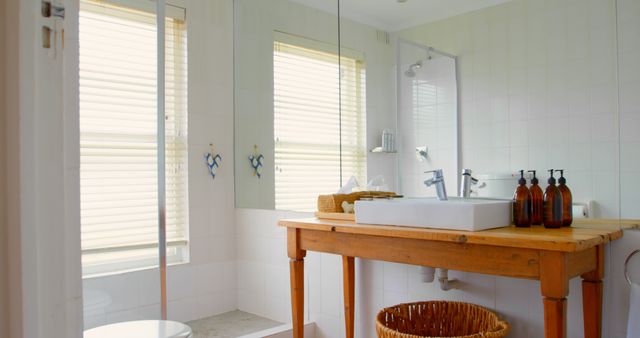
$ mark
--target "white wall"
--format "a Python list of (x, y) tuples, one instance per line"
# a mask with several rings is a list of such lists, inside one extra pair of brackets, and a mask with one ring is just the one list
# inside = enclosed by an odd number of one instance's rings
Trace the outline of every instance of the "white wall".
[[(373, 27), (343, 18), (340, 20), (341, 30), (341, 44), (343, 48), (353, 49), (364, 53), (366, 64), (366, 135), (366, 147), (367, 151), (381, 145), (381, 136), (384, 129), (388, 129), (392, 131), (396, 130), (396, 104), (395, 99), (396, 95), (394, 87), (395, 81), (395, 47), (390, 43), (378, 40), (378, 34), (382, 34), (383, 38), (385, 32), (379, 31)], [(397, 154), (375, 153), (368, 152), (367, 157), (367, 181), (379, 175), (383, 176), (391, 191), (395, 191), (397, 183)], [(359, 182), (363, 185), (367, 182)]]
[[(176, 4), (187, 7), (189, 88), (189, 211), (190, 263), (168, 268), (168, 314), (171, 319), (187, 321), (225, 312), (236, 309), (236, 283), (233, 166), (233, 69), (232, 0), (194, 0)], [(85, 296), (85, 328), (118, 321), (160, 317), (159, 272), (155, 269), (98, 278), (90, 278), (83, 281)], [(213, 144), (224, 159), (214, 181), (208, 173), (202, 156), (210, 150), (209, 143)], [(103, 305), (97, 304), (105, 294), (111, 299)]]
[[(8, 78), (10, 86), (7, 101), (10, 105), (7, 138), (8, 153), (11, 160), (8, 164), (8, 190), (12, 197), (9, 201), (9, 261), (11, 316), (11, 337), (78, 337), (82, 333), (79, 232), (78, 217), (74, 217), (74, 202), (69, 198), (77, 188), (77, 162), (70, 161), (75, 149), (65, 147), (65, 143), (77, 135), (73, 128), (67, 129), (66, 120), (73, 116), (73, 110), (67, 111), (69, 102), (63, 96), (63, 84), (68, 79), (62, 75), (73, 59), (73, 53), (62, 53), (60, 40), (54, 41), (55, 51), (41, 48), (41, 28), (45, 24), (59, 31), (64, 24), (53, 19), (40, 18), (40, 3), (31, 1), (9, 1), (7, 27), (12, 27), (8, 57), (11, 65)], [(75, 20), (72, 14), (65, 23), (68, 33)], [(73, 13), (75, 4), (69, 3), (66, 9)], [(74, 35), (72, 31), (66, 36), (73, 41)], [(74, 50), (72, 42), (66, 51)]]
[[(291, 322), (289, 278), (289, 261), (286, 248), (286, 230), (276, 226), (278, 219), (289, 218), (312, 217), (307, 213), (302, 213), (266, 210), (246, 209), (236, 209), (238, 293), (238, 309), (260, 315), (281, 322)], [(320, 263), (321, 255), (314, 253), (309, 253), (305, 259), (305, 319), (313, 318), (311, 308), (317, 309), (321, 301), (319, 290), (314, 284), (322, 277)]]
[[(337, 16), (286, 1), (265, 2), (259, 1), (242, 1), (241, 11), (236, 11), (237, 18), (236, 47), (237, 76), (242, 82), (237, 83), (236, 118), (241, 125), (236, 138), (236, 169), (239, 174), (250, 177), (243, 150), (257, 143), (265, 154), (273, 153), (273, 125), (272, 50), (273, 31), (278, 30), (326, 42), (337, 44)], [(286, 252), (286, 231), (276, 226), (277, 220), (284, 217), (312, 217), (306, 213), (251, 209), (236, 209), (238, 290), (238, 305), (239, 309), (284, 322), (290, 322), (290, 297), (288, 285), (288, 260)], [(396, 130), (395, 107), (393, 46), (378, 40), (375, 28), (348, 20), (342, 20), (342, 46), (364, 53), (366, 67), (367, 150), (381, 145), (381, 134), (383, 129)], [(309, 253), (305, 264), (307, 296), (305, 318), (317, 319), (327, 305), (320, 293), (320, 279), (328, 281), (336, 274), (326, 273), (326, 269), (335, 269), (321, 254)], [(240, 207), (273, 208), (273, 159), (267, 159), (263, 178), (258, 185), (251, 179), (236, 179)], [(368, 154), (367, 173), (368, 179), (382, 174), (392, 190), (396, 188), (396, 156), (392, 154)]]
[[(297, 35), (324, 43), (328, 46), (334, 46), (337, 54), (337, 17), (287, 0), (262, 1), (258, 0), (236, 1), (235, 16), (235, 63), (236, 70), (235, 79), (236, 97), (235, 104), (236, 134), (235, 138), (236, 144), (235, 168), (237, 173), (236, 184), (239, 206), (254, 208), (275, 209), (274, 129), (273, 78), (273, 51), (274, 31)], [(258, 152), (264, 155), (262, 177), (258, 179), (249, 165), (247, 158), (253, 151), (254, 144), (258, 146)]]
[[(461, 82), (468, 89), (462, 102), (475, 108), (463, 110), (477, 119), (480, 113), (491, 113), (487, 122), (462, 127), (467, 140), (473, 136), (472, 126), (479, 134), (463, 149), (465, 163), (480, 171), (498, 168), (517, 169), (521, 167), (561, 165), (573, 171), (568, 182), (574, 182), (576, 199), (591, 198), (603, 201), (601, 214), (617, 218), (619, 205), (624, 217), (637, 218), (638, 190), (637, 131), (640, 127), (638, 93), (640, 89), (640, 75), (637, 61), (640, 50), (640, 3), (635, 0), (618, 0), (620, 44), (620, 109), (622, 145), (622, 197), (618, 196), (617, 174), (616, 61), (614, 2), (609, 0), (563, 0), (551, 2), (517, 0), (508, 4), (434, 23), (435, 32), (429, 34), (427, 44), (461, 53), (482, 52), (462, 66), (461, 71), (474, 74)], [(436, 299), (461, 300), (479, 304), (495, 310), (512, 324), (511, 338), (543, 337), (542, 301), (538, 282), (451, 271), (451, 276), (464, 282), (459, 290), (443, 292), (434, 284), (421, 284), (417, 266), (357, 260), (357, 288), (356, 337), (374, 337), (374, 315), (381, 307), (413, 300)], [(283, 229), (276, 228), (277, 218), (295, 216), (273, 211), (238, 209), (236, 213), (238, 232), (239, 280), (246, 284), (239, 290), (251, 290), (251, 301), (239, 299), (239, 308), (283, 320), (290, 314), (273, 300), (282, 294), (288, 301), (287, 262)], [(317, 322), (316, 337), (344, 337), (342, 305), (341, 266), (339, 256), (308, 253), (306, 273), (307, 316)], [(614, 338), (625, 337), (629, 290), (622, 273), (624, 259), (640, 242), (640, 232), (628, 230), (622, 239), (607, 246), (604, 315), (604, 336)], [(579, 278), (571, 282), (569, 302), (569, 337), (582, 338), (581, 292)], [(459, 41), (464, 41), (465, 32), (469, 32), (473, 47), (461, 51), (454, 48)], [(524, 36), (530, 38), (531, 44), (518, 43)], [(533, 7), (525, 16), (524, 5)], [(631, 269), (640, 272), (640, 263)], [(501, 47), (490, 50), (484, 46)]]
[[(255, 0), (251, 1), (237, 1), (235, 13), (236, 19), (235, 45), (236, 53), (236, 99), (235, 103), (236, 121), (236, 188), (239, 208), (275, 209), (273, 104), (273, 48), (274, 30), (322, 42), (335, 48), (336, 55), (338, 45), (337, 16), (287, 0), (276, 0), (266, 1)], [(377, 41), (375, 28), (343, 19), (342, 46), (363, 54), (366, 68), (367, 150), (381, 145), (381, 134), (383, 129), (395, 130), (395, 106), (393, 86), (393, 46)], [(396, 160), (395, 155), (381, 154), (370, 154), (367, 165), (367, 178), (383, 175), (392, 190), (395, 186)], [(258, 145), (259, 152), (265, 155), (262, 179), (254, 177), (246, 159), (253, 150), (253, 145)]]
[(4, 330), (7, 336), (20, 337), (22, 333), (22, 301), (20, 237), (20, 219), (19, 200), (20, 196), (19, 177), (19, 103), (18, 95), (19, 65), (19, 47), (20, 31), (17, 24), (19, 16), (19, 2), (15, 0), (4, 1), (3, 12), (4, 16), (2, 22), (6, 30), (3, 30), (5, 48), (3, 52), (5, 65), (0, 66), (5, 67), (2, 79), (5, 93), (2, 119), (5, 123), (3, 133), (3, 142), (5, 142), (6, 162), (3, 162), (6, 176), (5, 186), (7, 195), (13, 197), (6, 199), (5, 219), (6, 251), (5, 269), (0, 269), (6, 282), (5, 287), (9, 287), (5, 305), (12, 310), (5, 313), (5, 326)]
[[(13, 142), (20, 134), (20, 176), (16, 164), (10, 165), (9, 174), (21, 179), (7, 182), (16, 199), (10, 202), (9, 257), (20, 257), (20, 266), (11, 261), (11, 303), (23, 305), (12, 308), (12, 337), (20, 337), (23, 329), (25, 337), (80, 337), (79, 291), (78, 227), (60, 211), (68, 209), (59, 197), (70, 189), (60, 184), (77, 173), (77, 166), (65, 167), (59, 154), (66, 154), (63, 144), (74, 136), (61, 126), (65, 118), (60, 107), (62, 94), (47, 85), (56, 82), (60, 74), (51, 74), (48, 55), (37, 47), (36, 39), (41, 23), (37, 18), (39, 2), (22, 1), (19, 15), (16, 1), (8, 1), (14, 19), (20, 17), (20, 66), (9, 70), (16, 76), (20, 70), (20, 125), (6, 134)], [(232, 94), (230, 1), (211, 2), (200, 0), (210, 6), (207, 11), (194, 11), (191, 15), (218, 15), (221, 21), (211, 20), (206, 25), (213, 35), (201, 34), (203, 41), (208, 37), (218, 43), (189, 45), (204, 53), (200, 57), (221, 62), (208, 62), (206, 71), (199, 71), (189, 78), (213, 78), (215, 83), (191, 88), (190, 93), (201, 98), (202, 125), (192, 127), (210, 130), (199, 141), (193, 140), (198, 148), (211, 141), (217, 144), (226, 160), (216, 181), (192, 188), (192, 194), (200, 188), (206, 190), (201, 199), (191, 198), (193, 207), (207, 212), (198, 213), (209, 226), (192, 228), (192, 239), (203, 235), (204, 240), (193, 242), (193, 264), (177, 268), (175, 280), (170, 282), (186, 293), (174, 297), (175, 309), (181, 304), (186, 315), (198, 311), (194, 301), (207, 293), (214, 301), (200, 304), (225, 306), (215, 291), (195, 292), (200, 287), (208, 287), (209, 281), (221, 281), (220, 274), (234, 276), (224, 265), (235, 258), (223, 256), (235, 251), (224, 247), (238, 245), (238, 290), (257, 288), (254, 299), (238, 297), (240, 308), (249, 309), (252, 304), (258, 304), (256, 312), (282, 319), (287, 317), (288, 286), (282, 229), (276, 228), (274, 221), (283, 215), (274, 211), (236, 210), (238, 235), (234, 245), (233, 183), (231, 167), (233, 114), (231, 100)], [(446, 298), (463, 299), (495, 308), (514, 324), (514, 337), (539, 337), (542, 324), (538, 286), (535, 282), (456, 273), (452, 275), (468, 282), (463, 289), (443, 294), (432, 285), (420, 285), (415, 275), (416, 267), (358, 260), (358, 337), (373, 337), (372, 317), (379, 308), (405, 299)], [(308, 315), (318, 322), (318, 334), (323, 337), (342, 337), (341, 285), (339, 257), (308, 254)], [(640, 50), (636, 38), (640, 32), (640, 9), (636, 0), (619, 0), (621, 51), (621, 117), (623, 121), (623, 140), (634, 146), (637, 141), (631, 132), (638, 129), (638, 65), (632, 61)], [(621, 278), (623, 257), (640, 242), (639, 233), (628, 231), (623, 239), (611, 245), (607, 255), (608, 265), (606, 286), (605, 329), (610, 337), (624, 337), (628, 288)], [(621, 161), (625, 170), (631, 168), (624, 182), (630, 193), (638, 191), (633, 148), (623, 148)], [(570, 337), (581, 337), (578, 289), (574, 281), (570, 303)], [(129, 279), (121, 277), (122, 287), (109, 283), (115, 290), (127, 292), (117, 299), (136, 293), (125, 287), (134, 283), (136, 290), (143, 290), (150, 284), (143, 284), (145, 277), (142, 273)], [(634, 209), (639, 200), (623, 188), (623, 213)], [(202, 164), (199, 153), (191, 151), (190, 168), (197, 168)], [(121, 310), (142, 314), (139, 302)], [(10, 156), (18, 157), (18, 146), (14, 141), (9, 150)], [(16, 116), (10, 116), (9, 125), (18, 126)], [(235, 302), (236, 292), (228, 292), (230, 299), (229, 304)], [(266, 269), (265, 257), (269, 257), (272, 268)], [(17, 88), (8, 88), (14, 96), (18, 97)], [(243, 260), (256, 270), (242, 267)], [(16, 110), (17, 103), (7, 99)], [(275, 295), (286, 297), (278, 302)], [(596, 5), (604, 0), (591, 0)], [(19, 59), (12, 54), (13, 64)], [(190, 178), (195, 186), (198, 178)], [(191, 221), (195, 223), (198, 216), (192, 216)], [(584, 3), (573, 0), (574, 5)]]
[(640, 219), (640, 210), (637, 197), (640, 190), (640, 159), (637, 155), (640, 144), (640, 134), (638, 130), (640, 126), (640, 79), (640, 39), (640, 2), (635, 0), (618, 0), (618, 13), (619, 53), (618, 58), (619, 62), (620, 98), (620, 108), (621, 170), (621, 212), (623, 217)]
[(532, 0), (516, 0), (509, 3), (401, 31), (400, 36), (444, 50), (458, 56), (460, 71), (462, 167), (473, 169), (475, 173), (490, 173), (537, 169), (542, 183), (548, 176), (547, 169), (563, 168), (576, 202), (597, 201), (596, 216), (613, 218), (619, 216), (618, 117), (617, 105), (615, 0), (572, 1), (566, 0), (548, 2)]
[[(457, 300), (479, 304), (495, 311), (512, 325), (510, 337), (525, 338), (543, 337), (543, 311), (539, 283), (534, 281), (451, 271), (449, 277), (458, 279), (461, 283), (459, 289), (446, 292), (440, 290), (437, 283), (425, 284), (420, 282), (419, 267), (415, 266), (358, 259), (356, 265), (356, 337), (375, 337), (375, 315), (380, 308), (404, 302), (427, 300)], [(277, 226), (277, 220), (284, 218), (314, 217), (310, 214), (250, 209), (236, 209), (238, 257), (238, 305), (239, 309), (279, 321), (291, 322), (288, 260), (286, 250), (286, 230)], [(305, 262), (305, 320), (316, 321), (316, 337), (336, 338), (345, 337), (342, 292), (341, 263), (340, 256), (308, 252)], [(608, 246), (606, 250), (605, 262), (606, 266), (604, 313), (604, 337), (625, 338), (629, 289), (623, 276), (623, 263), (626, 256), (640, 244), (640, 232), (630, 230), (625, 232), (624, 237)], [(576, 278), (570, 284), (568, 329), (570, 338), (583, 337), (582, 326), (582, 304), (580, 279)], [(630, 269), (635, 272), (634, 280), (640, 280), (640, 260), (636, 260)]]

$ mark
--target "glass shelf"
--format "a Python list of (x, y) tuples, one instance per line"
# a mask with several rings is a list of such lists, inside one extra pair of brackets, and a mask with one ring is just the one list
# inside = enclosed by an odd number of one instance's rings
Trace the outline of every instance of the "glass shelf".
[(397, 150), (386, 151), (384, 150), (380, 147), (377, 147), (370, 150), (371, 153), (397, 153)]

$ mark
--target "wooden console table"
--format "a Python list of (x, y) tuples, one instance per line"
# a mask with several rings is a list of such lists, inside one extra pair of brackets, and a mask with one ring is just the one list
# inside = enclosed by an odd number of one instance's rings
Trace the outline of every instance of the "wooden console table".
[(455, 231), (420, 228), (357, 224), (350, 220), (309, 219), (280, 220), (279, 225), (287, 228), (288, 255), (290, 260), (291, 294), (294, 338), (303, 338), (304, 302), (304, 260), (307, 250), (342, 255), (343, 272), (346, 338), (354, 338), (355, 290), (355, 257), (511, 277), (539, 280), (544, 307), (544, 329), (546, 338), (566, 338), (567, 302), (569, 291), (569, 280), (580, 275), (582, 279), (583, 307), (585, 338), (601, 338), (602, 299), (604, 270), (604, 244), (622, 237), (622, 230), (612, 227), (608, 229), (569, 228), (555, 229), (546, 229), (542, 227), (522, 228), (509, 227), (476, 232)]

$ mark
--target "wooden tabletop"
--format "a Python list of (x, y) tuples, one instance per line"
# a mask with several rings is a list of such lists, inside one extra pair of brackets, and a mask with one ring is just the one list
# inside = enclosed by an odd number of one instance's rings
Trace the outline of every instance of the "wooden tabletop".
[(436, 241), (476, 244), (555, 251), (570, 252), (580, 251), (621, 238), (623, 234), (621, 229), (613, 225), (607, 228), (594, 229), (579, 227), (572, 227), (556, 229), (547, 229), (541, 226), (534, 226), (530, 228), (518, 228), (514, 226), (474, 232), (468, 231), (444, 230), (437, 229), (379, 225), (358, 224), (350, 220), (337, 220), (313, 218), (306, 219), (286, 219), (278, 221), (280, 226), (292, 228), (388, 237), (418, 239)]

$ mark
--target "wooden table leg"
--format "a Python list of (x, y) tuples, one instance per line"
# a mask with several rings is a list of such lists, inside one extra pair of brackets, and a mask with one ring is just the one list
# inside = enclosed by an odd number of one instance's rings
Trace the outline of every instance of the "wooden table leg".
[(566, 254), (562, 252), (546, 251), (540, 252), (540, 274), (541, 292), (543, 296), (544, 312), (544, 329), (546, 338), (567, 338), (567, 328), (566, 324), (567, 320), (567, 297), (569, 289)]
[(567, 319), (567, 298), (558, 299), (545, 297), (543, 300), (544, 310), (544, 322), (545, 338), (567, 338), (567, 333), (566, 323)]
[(597, 257), (597, 268), (593, 271), (582, 275), (583, 314), (584, 334), (584, 338), (600, 338), (602, 333), (602, 313), (603, 291), (603, 285), (602, 280), (604, 277), (604, 250), (603, 246), (598, 246), (596, 251)]
[(304, 338), (304, 257), (307, 255), (305, 251), (299, 249), (298, 233), (298, 229), (288, 229), (287, 239), (288, 243), (288, 253), (290, 260), (290, 279), (291, 295), (292, 315), (293, 337), (296, 338)]
[(355, 261), (354, 257), (343, 256), (342, 259), (343, 264), (344, 300), (345, 318), (346, 338), (354, 338), (355, 305)]

